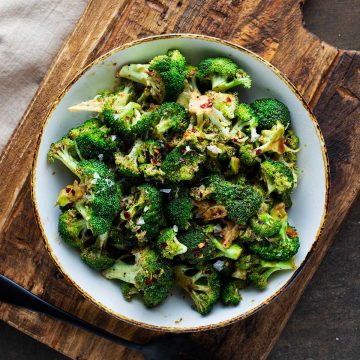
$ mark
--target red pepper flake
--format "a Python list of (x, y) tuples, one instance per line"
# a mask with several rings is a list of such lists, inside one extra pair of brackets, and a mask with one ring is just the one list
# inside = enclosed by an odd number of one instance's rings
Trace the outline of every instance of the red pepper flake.
[(151, 163), (155, 165), (157, 164), (157, 161), (155, 159), (151, 159)]
[(71, 188), (67, 187), (66, 188), (66, 193), (69, 193), (71, 190)]
[(71, 193), (74, 197), (75, 195), (75, 190), (73, 189), (72, 188)]
[(131, 119), (129, 118), (131, 117), (127, 116), (126, 115), (125, 120), (129, 121)]
[(231, 103), (232, 101), (230, 97), (227, 97), (226, 100), (227, 103)]
[(152, 281), (151, 277), (149, 278), (147, 278), (145, 282), (147, 284), (145, 285), (150, 285)]
[(193, 127), (191, 131), (194, 133), (196, 133), (196, 129), (194, 128)]
[(126, 211), (125, 213), (124, 211), (124, 216), (126, 219), (130, 219), (130, 213)]
[(256, 155), (261, 155), (262, 154), (262, 150), (261, 149), (257, 149), (256, 151)]
[(203, 109), (212, 107), (213, 104), (210, 98), (208, 101), (208, 102), (201, 105), (200, 104), (200, 108), (201, 108)]
[(184, 148), (180, 150), (183, 154), (184, 153), (186, 152), (186, 148)]

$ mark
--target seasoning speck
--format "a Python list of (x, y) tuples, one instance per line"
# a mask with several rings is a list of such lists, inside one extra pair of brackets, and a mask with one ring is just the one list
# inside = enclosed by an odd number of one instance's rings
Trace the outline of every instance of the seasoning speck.
[(160, 189), (160, 192), (167, 193), (167, 194), (171, 192), (171, 189)]

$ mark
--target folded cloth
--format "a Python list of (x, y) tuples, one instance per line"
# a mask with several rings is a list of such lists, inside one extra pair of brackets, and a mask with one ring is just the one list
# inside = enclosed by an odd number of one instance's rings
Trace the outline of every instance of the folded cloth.
[(0, 155), (10, 138), (46, 72), (52, 60), (71, 31), (84, 10), (89, 0), (0, 0), (0, 107), (1, 111), (0, 120)]

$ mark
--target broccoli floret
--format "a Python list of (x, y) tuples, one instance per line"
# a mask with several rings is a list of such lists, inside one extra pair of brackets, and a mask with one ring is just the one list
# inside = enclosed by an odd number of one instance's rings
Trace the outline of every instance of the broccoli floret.
[(293, 130), (287, 130), (285, 134), (285, 143), (289, 148), (293, 150), (297, 150), (299, 147), (300, 142), (299, 138), (295, 133)]
[(75, 209), (69, 209), (62, 213), (59, 218), (58, 229), (60, 235), (64, 242), (75, 248), (83, 248), (84, 244), (89, 238), (87, 234), (88, 227), (87, 226), (87, 222), (79, 215)]
[(187, 251), (187, 247), (183, 244), (178, 241), (177, 236), (177, 232), (171, 228), (166, 228), (159, 237), (156, 243), (157, 249), (160, 254), (165, 258), (172, 259), (176, 256), (184, 253)]
[(190, 264), (196, 264), (208, 261), (214, 257), (216, 250), (215, 244), (207, 237), (205, 232), (200, 229), (202, 228), (195, 228), (179, 234), (178, 237), (179, 242), (185, 245), (188, 250), (183, 254), (181, 256), (182, 259)]
[(122, 228), (119, 226), (118, 226), (111, 227), (108, 233), (109, 235), (108, 241), (108, 245), (120, 251), (132, 249), (136, 244), (136, 243), (131, 235), (127, 230), (126, 232), (127, 229)]
[(250, 77), (247, 73), (231, 60), (227, 58), (217, 57), (215, 58), (208, 58), (200, 62), (198, 66), (198, 78), (202, 81), (207, 80), (211, 81), (212, 86), (212, 90), (220, 92), (224, 92), (233, 87), (240, 86), (247, 89), (251, 87), (252, 82)]
[(297, 253), (300, 246), (299, 238), (295, 228), (289, 226), (287, 221), (284, 221), (281, 229), (278, 236), (271, 238), (271, 242), (266, 240), (258, 242), (253, 242), (249, 244), (251, 251), (265, 259), (269, 260), (280, 261), (287, 261), (293, 257)]
[(155, 121), (152, 111), (144, 111), (139, 103), (131, 102), (116, 111), (106, 106), (102, 112), (102, 117), (105, 123), (115, 131), (115, 133), (125, 138), (125, 139), (129, 137), (132, 138), (135, 136), (146, 136), (153, 126)]
[(139, 290), (132, 284), (122, 281), (120, 281), (120, 288), (124, 297), (126, 301), (130, 301), (136, 296), (140, 294)]
[(222, 285), (220, 298), (222, 302), (225, 306), (237, 306), (240, 302), (242, 298), (239, 292), (239, 290), (235, 280), (225, 280), (223, 284)]
[(253, 156), (253, 149), (252, 145), (248, 144), (244, 144), (246, 145), (241, 145), (239, 150), (240, 162), (243, 165), (247, 167), (253, 167), (258, 165), (259, 163), (258, 159), (257, 158)]
[(194, 92), (200, 95), (200, 92), (197, 86), (196, 80), (197, 74), (197, 67), (187, 64), (185, 67), (185, 77), (184, 88), (183, 92), (179, 95), (176, 102), (180, 105), (187, 109), (189, 108), (189, 103), (192, 96), (193, 91)]
[(80, 254), (81, 259), (89, 266), (95, 269), (102, 270), (112, 266), (115, 262), (115, 259), (111, 255), (105, 248), (107, 243), (108, 233), (104, 233), (106, 234), (99, 235), (96, 240), (95, 244), (90, 247), (83, 248)]
[(267, 184), (268, 194), (275, 192), (282, 194), (290, 190), (294, 187), (294, 179), (293, 174), (291, 170), (288, 166), (283, 163), (272, 160), (267, 160), (261, 163), (261, 172), (266, 183)]
[(147, 87), (149, 93), (157, 102), (161, 103), (164, 101), (175, 101), (184, 88), (185, 72), (185, 60), (178, 50), (170, 50), (167, 55), (163, 55), (157, 56), (151, 60), (150, 64), (132, 64), (123, 66), (119, 73), (120, 76), (142, 84)]
[(108, 231), (115, 216), (120, 208), (119, 189), (115, 182), (115, 178), (114, 174), (104, 163), (97, 160), (83, 160), (78, 162), (74, 160), (75, 168), (75, 173), (80, 179), (80, 185), (75, 181), (73, 186), (68, 186), (60, 192), (58, 200), (59, 205), (64, 206), (72, 203), (76, 209), (86, 221), (90, 230), (96, 235), (102, 234)]
[(167, 155), (162, 164), (161, 169), (165, 174), (166, 178), (170, 181), (174, 182), (183, 181), (188, 181), (193, 179), (199, 170), (199, 165), (205, 160), (205, 156), (203, 154), (199, 154), (194, 148), (184, 144), (175, 148)]
[(254, 101), (251, 105), (252, 108), (256, 114), (258, 119), (258, 126), (259, 130), (270, 129), (279, 122), (286, 128), (290, 125), (290, 112), (286, 105), (276, 99), (272, 98), (266, 98), (264, 99), (259, 99)]
[(119, 152), (115, 153), (115, 163), (117, 167), (118, 172), (123, 176), (132, 178), (136, 178), (142, 176), (139, 167), (139, 159), (142, 153), (143, 149), (143, 141), (137, 139), (134, 144), (129, 153), (125, 155)]
[(222, 112), (222, 113), (226, 118), (231, 119), (235, 118), (236, 114), (237, 107), (239, 102), (238, 97), (234, 94), (222, 93), (213, 91), (209, 91), (205, 93), (211, 99), (213, 106), (217, 109)]
[(254, 189), (248, 185), (242, 186), (234, 184), (224, 180), (219, 181), (217, 177), (211, 177), (209, 181), (214, 190), (213, 194), (211, 195), (217, 203), (225, 206), (228, 218), (237, 224), (245, 224), (249, 219), (251, 217), (256, 214), (259, 209), (262, 202), (262, 196)]
[(134, 285), (141, 295), (145, 306), (151, 308), (158, 305), (167, 298), (172, 287), (173, 272), (167, 261), (159, 256), (155, 250), (147, 248), (145, 248), (134, 251), (135, 260), (134, 264), (129, 264), (122, 260), (117, 260), (113, 266), (103, 271), (103, 275), (108, 279), (117, 279)]
[(166, 215), (169, 222), (171, 224), (178, 226), (179, 229), (183, 230), (187, 229), (190, 225), (190, 221), (193, 215), (192, 211), (194, 207), (191, 199), (189, 195), (185, 194), (181, 194), (181, 195), (170, 200), (167, 206), (166, 211)]
[[(190, 99), (189, 106), (189, 112), (196, 120), (196, 126), (201, 130), (208, 133), (218, 133), (223, 137), (227, 138), (229, 134), (231, 124), (232, 124), (231, 120), (225, 116), (223, 112), (217, 107), (216, 107), (211, 98), (207, 95), (202, 95), (197, 92), (193, 92)], [(225, 105), (221, 107), (224, 111)]]
[(140, 243), (152, 240), (157, 237), (160, 231), (160, 228), (163, 223), (163, 219), (161, 211), (162, 207), (162, 201), (160, 192), (154, 187), (148, 184), (144, 184), (134, 188), (131, 194), (122, 200), (122, 212), (119, 214), (122, 220), (126, 221), (126, 227), (133, 233)]
[(51, 144), (50, 149), (48, 153), (48, 162), (53, 163), (57, 159), (61, 161), (69, 170), (75, 174), (77, 174), (78, 170), (78, 162), (76, 158), (76, 150), (74, 141), (66, 136), (55, 143)]
[(264, 260), (261, 260), (259, 266), (249, 273), (249, 278), (256, 287), (264, 290), (267, 286), (269, 277), (275, 272), (281, 270), (294, 270), (295, 268), (293, 261), (286, 261), (272, 262)]
[(280, 219), (274, 218), (268, 213), (267, 212), (263, 212), (250, 219), (250, 224), (255, 233), (263, 237), (270, 237), (276, 234), (278, 234), (282, 226), (282, 223)]
[(258, 140), (262, 145), (257, 148), (253, 151), (253, 156), (259, 156), (265, 153), (270, 151), (274, 153), (281, 154), (285, 153), (287, 149), (285, 144), (284, 131), (284, 126), (279, 122), (269, 130), (263, 130)]
[(258, 267), (260, 263), (260, 259), (257, 255), (251, 254), (242, 254), (239, 259), (235, 262), (235, 269), (231, 275), (234, 278), (241, 281), (248, 282), (249, 274), (251, 272)]
[(254, 111), (248, 104), (244, 103), (240, 103), (237, 107), (235, 113), (237, 120), (236, 124), (232, 128), (230, 132), (230, 136), (240, 138), (244, 137), (243, 132), (249, 133), (251, 143), (254, 142), (261, 136), (257, 133), (258, 119)]
[(136, 91), (134, 85), (131, 81), (123, 80), (117, 89), (113, 92), (104, 92), (95, 96), (93, 99), (79, 103), (79, 104), (70, 107), (67, 109), (71, 112), (82, 112), (80, 111), (97, 112), (99, 113), (103, 110), (104, 106), (107, 106), (114, 110), (118, 110), (127, 104), (128, 102), (133, 100), (136, 96)]
[(163, 103), (163, 104), (153, 112), (156, 124), (154, 127), (154, 137), (160, 139), (164, 138), (164, 134), (168, 134), (176, 132), (181, 132), (185, 131), (188, 126), (189, 122), (186, 111), (181, 105), (171, 102)]
[(193, 308), (202, 315), (206, 315), (211, 311), (213, 306), (219, 298), (220, 294), (220, 278), (217, 272), (212, 267), (208, 265), (198, 268), (192, 267), (185, 265), (179, 265), (174, 268), (174, 272), (176, 283), (189, 294), (194, 303)]

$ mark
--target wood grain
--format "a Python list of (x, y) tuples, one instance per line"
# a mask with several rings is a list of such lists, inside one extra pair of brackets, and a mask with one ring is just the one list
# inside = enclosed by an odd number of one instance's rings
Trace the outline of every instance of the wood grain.
[[(222, 359), (261, 359), (266, 358), (305, 288), (319, 265), (343, 219), (359, 193), (360, 181), (358, 177), (360, 166), (357, 156), (360, 150), (358, 139), (360, 128), (356, 123), (360, 113), (360, 54), (356, 52), (340, 51), (322, 42), (303, 28), (301, 10), (302, 2), (298, 0), (195, 0), (191, 1), (139, 0), (92, 0), (70, 37), (54, 61), (0, 160), (0, 173), (4, 174), (0, 191), (0, 272), (52, 303), (94, 324), (119, 335), (139, 341), (147, 341), (158, 334), (129, 325), (110, 317), (84, 298), (64, 280), (55, 267), (45, 249), (35, 222), (31, 206), (29, 176), (36, 137), (47, 112), (63, 88), (74, 76), (78, 70), (105, 52), (126, 42), (154, 34), (187, 32), (217, 36), (247, 47), (273, 63), (296, 85), (314, 110), (324, 134), (330, 157), (332, 186), (328, 218), (325, 228), (306, 267), (289, 290), (260, 312), (250, 318), (222, 329), (192, 335), (195, 340), (206, 345)], [(20, 330), (74, 359), (138, 359), (139, 355), (62, 323), (22, 310), (15, 309), (6, 305), (0, 305), (0, 317)]]

